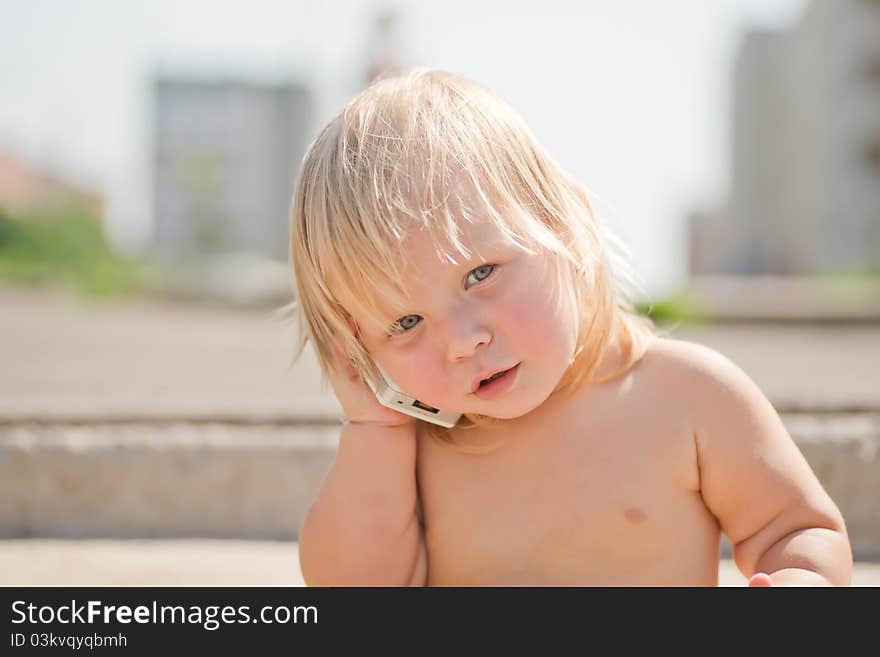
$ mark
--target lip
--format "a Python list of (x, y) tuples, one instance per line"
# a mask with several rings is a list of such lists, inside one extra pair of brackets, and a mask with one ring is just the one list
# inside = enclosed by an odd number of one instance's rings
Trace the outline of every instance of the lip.
[(481, 375), (475, 379), (472, 385), (472, 394), (475, 394), (480, 388), (480, 382), (500, 372), (504, 372), (510, 370), (509, 374), (505, 377), (501, 378), (506, 378), (511, 375), (515, 375), (520, 363), (516, 363), (515, 365), (507, 368), (500, 368), (493, 370)]

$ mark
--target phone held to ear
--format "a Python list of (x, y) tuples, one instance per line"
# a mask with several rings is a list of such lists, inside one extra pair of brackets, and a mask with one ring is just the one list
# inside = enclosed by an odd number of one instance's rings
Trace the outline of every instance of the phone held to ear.
[(384, 380), (380, 384), (379, 389), (373, 386), (372, 382), (368, 382), (379, 402), (385, 406), (397, 411), (425, 421), (449, 428), (453, 427), (462, 414), (449, 411), (445, 411), (432, 407), (405, 393), (391, 380), (389, 375), (383, 370), (379, 364), (375, 363), (377, 368)]

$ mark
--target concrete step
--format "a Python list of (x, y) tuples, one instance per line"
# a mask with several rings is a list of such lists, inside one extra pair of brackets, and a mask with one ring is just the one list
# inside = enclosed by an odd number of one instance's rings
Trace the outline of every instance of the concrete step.
[(185, 423), (28, 424), (0, 425), (0, 537), (108, 537), (131, 538), (188, 537), (287, 539), (295, 537), (308, 507), (332, 463), (338, 438), (338, 425), (284, 425)]
[(713, 319), (728, 322), (774, 322), (824, 324), (848, 324), (863, 323), (876, 325), (880, 320), (880, 276), (738, 276), (703, 275), (691, 277), (686, 286), (685, 295), (701, 313)]
[[(338, 438), (337, 424), (278, 424), (183, 422), (59, 424), (8, 421), (0, 425), (0, 538), (179, 538), (183, 537), (294, 540), (305, 514), (333, 460)], [(880, 559), (880, 413), (845, 414), (782, 414), (782, 419), (822, 483), (844, 514), (856, 558)]]

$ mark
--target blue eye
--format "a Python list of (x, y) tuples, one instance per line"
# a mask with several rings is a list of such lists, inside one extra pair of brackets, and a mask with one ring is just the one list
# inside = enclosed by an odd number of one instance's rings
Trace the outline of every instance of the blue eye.
[(469, 280), (473, 274), (477, 282), (481, 282), (487, 279), (495, 269), (496, 265), (483, 265), (469, 272), (467, 279)]
[(416, 326), (421, 319), (420, 315), (407, 315), (398, 320), (394, 324), (391, 329), (392, 334), (399, 332), (407, 331)]
[[(388, 332), (391, 336), (408, 331), (416, 326), (422, 319), (419, 315), (413, 314), (404, 316), (398, 320), (390, 327)], [(477, 283), (486, 280), (492, 273), (497, 265), (482, 265), (469, 272), (467, 278), (467, 282), (470, 282), (472, 275)]]

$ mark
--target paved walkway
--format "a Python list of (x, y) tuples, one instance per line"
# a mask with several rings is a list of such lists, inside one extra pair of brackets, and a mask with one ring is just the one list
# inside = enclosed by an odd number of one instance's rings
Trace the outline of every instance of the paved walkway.
[[(0, 541), (0, 586), (19, 585), (80, 585), (119, 586), (134, 585), (203, 586), (302, 586), (303, 581), (298, 562), (298, 546), (296, 542), (189, 540), (86, 540), (78, 541), (62, 540), (23, 539)], [(854, 567), (853, 586), (880, 586), (880, 563), (861, 563)], [(729, 559), (722, 559), (719, 575), (719, 586), (743, 586), (747, 582)]]
[[(329, 388), (321, 390), (319, 367), (310, 347), (294, 367), (288, 367), (294, 351), (295, 333), (267, 311), (225, 309), (150, 300), (100, 303), (0, 287), (0, 363), (0, 421), (23, 418), (58, 419), (231, 419), (237, 421), (337, 416), (338, 405)], [(780, 410), (880, 409), (880, 386), (876, 385), (880, 362), (880, 325), (830, 326), (787, 325), (777, 326), (725, 326), (674, 329), (672, 336), (713, 346), (742, 367)]]

